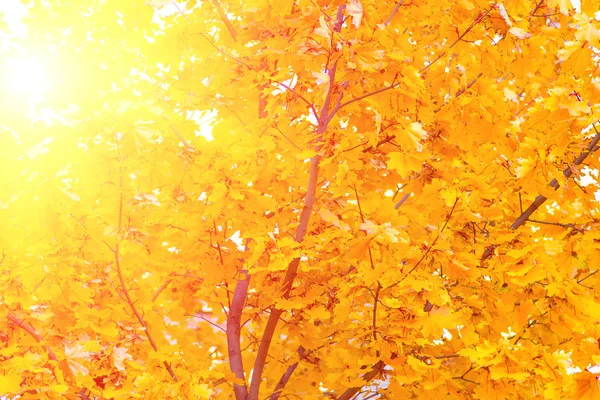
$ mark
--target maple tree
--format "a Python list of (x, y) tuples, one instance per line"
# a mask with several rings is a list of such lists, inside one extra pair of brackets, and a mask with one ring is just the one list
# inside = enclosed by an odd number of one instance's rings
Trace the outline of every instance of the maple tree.
[(487, 1), (257, 0), (213, 0), (204, 2), (55, 0), (31, 2), (23, 19), (28, 34), (20, 35), (1, 25), (0, 167), (1, 264), (0, 396), (31, 398), (233, 398), (237, 399), (320, 398), (594, 399), (600, 397), (600, 315), (598, 305), (600, 242), (597, 190), (600, 83), (598, 76), (600, 25), (597, 3), (583, 0)]

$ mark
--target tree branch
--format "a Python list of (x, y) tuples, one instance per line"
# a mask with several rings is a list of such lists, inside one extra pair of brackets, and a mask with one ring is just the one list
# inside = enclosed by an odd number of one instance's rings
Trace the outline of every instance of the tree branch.
[(384, 23), (385, 26), (389, 25), (392, 19), (404, 2), (404, 0), (400, 0), (396, 5), (392, 12), (391, 13), (388, 18)]
[[(9, 312), (7, 316), (7, 319), (22, 329), (35, 339), (35, 341), (42, 344), (43, 340), (42, 336), (37, 333), (34, 328), (23, 320), (17, 317), (13, 313)], [(47, 344), (43, 344), (48, 354), (48, 357), (50, 360), (57, 361), (57, 356), (53, 351)]]
[(151, 302), (154, 302), (164, 290), (172, 281), (172, 279), (168, 279), (164, 284), (159, 287), (153, 296), (151, 300)]
[[(43, 343), (43, 337), (37, 333), (33, 327), (22, 319), (18, 318), (17, 316), (10, 312), (8, 312), (7, 317), (8, 320), (18, 326), (34, 338), (34, 340), (44, 346), (48, 354), (48, 359), (55, 361), (59, 361), (56, 355), (49, 345)], [(82, 388), (78, 395), (84, 400), (89, 400), (86, 388)]]
[[(369, 382), (379, 374), (382, 373), (385, 367), (385, 363), (381, 360), (372, 367), (372, 370), (362, 375), (362, 378), (365, 382), (365, 384)], [(344, 393), (337, 398), (337, 400), (348, 400), (352, 399), (355, 394), (359, 392), (363, 388), (362, 387), (355, 387), (347, 389)]]
[(308, 105), (316, 119), (318, 123), (320, 123), (320, 119), (318, 114), (315, 108), (313, 103), (310, 102), (304, 97), (298, 93), (293, 89), (287, 85), (284, 84), (280, 82), (274, 82), (278, 85), (283, 87), (289, 91)]
[(300, 346), (297, 351), (299, 356), (300, 357), (298, 361), (288, 367), (285, 373), (283, 374), (275, 388), (274, 392), (271, 396), (270, 400), (276, 400), (278, 399), (290, 378), (299, 364), (300, 361), (304, 359), (307, 355), (307, 353), (304, 347)]
[[(518, 228), (529, 220), (529, 218), (540, 206), (544, 204), (547, 199), (544, 195), (538, 195), (528, 208), (517, 218), (510, 228), (514, 230)], [(593, 152), (600, 141), (600, 132), (596, 129), (595, 122), (592, 125), (596, 133), (596, 135), (585, 150), (579, 155), (573, 163), (573, 165), (579, 165)], [(574, 173), (571, 167), (564, 168), (563, 174), (567, 180)], [(556, 178), (554, 178), (548, 185), (556, 191), (560, 186)]]
[[(316, 134), (314, 149), (317, 154), (311, 158), (308, 185), (300, 218), (300, 222), (296, 230), (295, 241), (301, 243), (305, 237), (316, 197), (321, 156), (320, 154), (322, 139), (330, 120), (329, 113), (334, 86), (337, 67), (337, 60), (328, 71), (330, 86), (323, 105), (320, 111), (320, 120)], [(258, 350), (253, 369), (248, 400), (258, 400), (259, 392), (266, 360), (276, 327), (283, 310), (273, 308), (266, 324)], [(293, 283), (297, 275), (300, 262), (300, 258), (295, 258), (290, 263), (286, 271), (283, 283), (283, 298), (288, 299)], [(343, 23), (343, 12), (345, 5), (339, 6), (334, 30), (340, 30)]]
[(230, 369), (235, 375), (239, 379), (243, 381), (242, 385), (234, 383), (234, 393), (237, 400), (245, 400), (248, 395), (248, 389), (246, 384), (242, 357), (241, 342), (241, 319), (242, 313), (246, 300), (250, 279), (250, 274), (245, 270), (239, 271), (246, 274), (245, 278), (237, 282), (235, 288), (231, 305), (227, 319), (227, 329), (226, 331)]

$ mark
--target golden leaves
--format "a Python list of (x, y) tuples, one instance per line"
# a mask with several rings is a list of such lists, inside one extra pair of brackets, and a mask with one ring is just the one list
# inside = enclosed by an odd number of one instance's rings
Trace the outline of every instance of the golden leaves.
[(22, 378), (20, 374), (10, 374), (8, 375), (0, 376), (0, 392), (8, 394), (15, 394), (20, 392), (21, 386)]
[(588, 371), (584, 371), (576, 375), (576, 392), (575, 394), (577, 399), (586, 400), (591, 400), (596, 399), (600, 397), (600, 381), (598, 375), (592, 373)]
[[(230, 369), (226, 324), (230, 323), (237, 284), (248, 281), (248, 291), (239, 299), (242, 375), (249, 376), (266, 322), (274, 307), (282, 312), (261, 379), (267, 385), (256, 399), (267, 395), (291, 363), (299, 361), (304, 371), (293, 374), (283, 392), (303, 398), (339, 397), (352, 386), (378, 385), (363, 378), (380, 360), (391, 366), (390, 396), (530, 397), (535, 393), (550, 398), (595, 397), (595, 381), (585, 373), (569, 375), (565, 369), (596, 364), (597, 276), (594, 271), (597, 243), (594, 189), (564, 177), (564, 169), (581, 176), (585, 163), (573, 163), (595, 133), (587, 129), (598, 106), (596, 47), (599, 42), (598, 21), (585, 3), (586, 15), (576, 12), (569, 1), (495, 3), (477, 0), (430, 4), (413, 2), (387, 4), (369, 0), (220, 3), (238, 37), (232, 42), (209, 2), (185, 9), (158, 3), (173, 12), (152, 23), (152, 11), (110, 1), (86, 9), (86, 22), (66, 18), (56, 4), (47, 7), (58, 18), (41, 20), (43, 13), (33, 6), (31, 26), (59, 52), (73, 53), (69, 72), (81, 68), (103, 72), (80, 84), (68, 110), (54, 101), (33, 122), (3, 111), (0, 142), (2, 241), (6, 255), (0, 280), (1, 304), (27, 314), (44, 340), (43, 346), (16, 324), (2, 333), (0, 393), (19, 393), (31, 386), (55, 397), (74, 397), (73, 381), (90, 388), (92, 397), (234, 397), (231, 382), (244, 383)], [(199, 134), (199, 124), (186, 117), (210, 110), (213, 137), (192, 148), (182, 142)], [(508, 231), (515, 219), (540, 194), (550, 199), (516, 231)], [(67, 345), (54, 376), (48, 373), (46, 344), (55, 351)], [(122, 277), (108, 252), (121, 244)], [(307, 181), (313, 161), (322, 157), (317, 180)], [(297, 243), (294, 229), (306, 225), (306, 240)], [(140, 314), (140, 319), (128, 307), (124, 287)], [(175, 384), (165, 368), (165, 361), (181, 379)], [(547, 186), (555, 178), (561, 188)]]
[(413, 172), (420, 172), (423, 166), (422, 157), (413, 156), (403, 152), (393, 152), (388, 154), (389, 160), (387, 164), (389, 168), (396, 171), (402, 178), (406, 178)]

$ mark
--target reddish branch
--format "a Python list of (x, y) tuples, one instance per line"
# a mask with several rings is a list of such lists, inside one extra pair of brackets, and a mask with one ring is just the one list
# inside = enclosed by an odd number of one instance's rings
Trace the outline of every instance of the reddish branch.
[(236, 399), (246, 399), (248, 395), (248, 390), (245, 379), (241, 346), (241, 318), (247, 295), (250, 279), (250, 275), (243, 269), (241, 273), (246, 274), (245, 278), (239, 281), (236, 285), (227, 320), (227, 329), (226, 331), (230, 369), (238, 379), (242, 380), (243, 384), (234, 383), (234, 391)]
[[(457, 44), (478, 24), (483, 21), (484, 18), (496, 7), (497, 1), (492, 4), (490, 8), (476, 17), (476, 18), (466, 30), (461, 34), (458, 37), (448, 48), (449, 49), (453, 48)], [(429, 64), (422, 68), (419, 72), (423, 72), (430, 67), (449, 52), (445, 50)]]
[[(41, 343), (43, 342), (43, 337), (35, 331), (35, 330), (32, 326), (16, 316), (12, 313), (8, 312), (7, 319), (13, 323), (18, 326), (26, 332), (33, 337), (36, 342)], [(58, 361), (57, 357), (53, 350), (47, 344), (43, 344), (48, 354), (49, 359), (54, 361)], [(89, 396), (87, 394), (88, 389), (83, 388), (79, 393), (80, 398), (84, 400), (89, 400)]]
[(167, 287), (172, 281), (172, 279), (168, 279), (167, 281), (160, 286), (153, 296), (151, 300), (152, 302), (156, 301), (156, 300), (160, 295)]
[[(42, 343), (43, 339), (42, 336), (37, 333), (34, 328), (23, 320), (17, 317), (13, 314), (9, 312), (7, 316), (7, 319), (25, 331), (31, 336), (39, 343)], [(54, 360), (52, 361), (57, 361), (57, 356), (47, 344), (43, 344), (48, 354), (49, 359)]]
[(284, 374), (283, 374), (275, 388), (274, 393), (271, 395), (270, 400), (277, 400), (281, 394), (287, 383), (293, 374), (299, 363), (302, 360), (306, 357), (308, 353), (304, 347), (300, 346), (298, 349), (299, 360), (288, 367)]
[[(123, 277), (122, 270), (120, 263), (120, 247), (118, 243), (117, 243), (114, 250), (113, 250), (117, 272), (123, 294), (127, 302), (139, 323), (141, 324), (148, 339), (154, 351), (158, 352), (158, 347), (151, 334), (145, 321), (142, 316), (137, 309), (128, 291)], [(177, 378), (169, 363), (165, 360), (163, 363), (166, 369), (173, 380), (177, 382)]]
[[(362, 375), (362, 379), (367, 383), (369, 382), (381, 373), (382, 373), (385, 367), (385, 363), (382, 361), (380, 361), (374, 365), (370, 371)], [(341, 395), (336, 400), (349, 400), (353, 398), (363, 387), (354, 387), (348, 389)]]
[[(510, 228), (514, 230), (527, 222), (532, 214), (541, 206), (544, 204), (547, 199), (544, 195), (538, 195), (528, 208), (517, 218)], [(579, 165), (593, 152), (600, 141), (600, 133), (596, 128), (594, 123), (592, 125), (595, 131), (596, 135), (585, 150), (581, 153), (573, 163), (575, 166)], [(563, 174), (567, 179), (572, 176), (574, 170), (570, 167), (567, 167), (563, 172)], [(556, 177), (550, 182), (549, 186), (556, 190), (560, 187)]]
[[(335, 114), (340, 108), (341, 94), (332, 105), (332, 99), (335, 86), (335, 78), (337, 67), (337, 60), (332, 67), (328, 69), (329, 81), (329, 89), (319, 115), (319, 121), (314, 143), (314, 149), (317, 154), (311, 159), (309, 177), (303, 208), (300, 218), (300, 222), (296, 230), (295, 241), (301, 243), (305, 237), (316, 197), (321, 156), (319, 153), (321, 149), (323, 136), (327, 129), (329, 123)], [(275, 331), (278, 322), (283, 310), (272, 308), (259, 347), (252, 374), (249, 395), (249, 400), (258, 400), (259, 391), (267, 356)], [(297, 275), (300, 262), (300, 258), (295, 258), (288, 266), (284, 279), (282, 297), (287, 300), (294, 281)], [(343, 23), (345, 5), (341, 5), (338, 9), (334, 30), (340, 31)], [(240, 399), (244, 397), (236, 397)]]
[(392, 12), (391, 13), (388, 18), (384, 23), (385, 26), (389, 25), (389, 24), (397, 12), (404, 2), (404, 0), (400, 0), (396, 5)]

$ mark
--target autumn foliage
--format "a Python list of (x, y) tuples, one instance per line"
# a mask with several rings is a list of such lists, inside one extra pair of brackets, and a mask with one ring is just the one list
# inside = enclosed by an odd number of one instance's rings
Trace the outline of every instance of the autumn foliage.
[(0, 397), (32, 399), (341, 399), (600, 399), (600, 206), (596, 199), (600, 132), (600, 15), (597, 1), (541, 0), (392, 1), (388, 0), (231, 0), (191, 1), (56, 0), (31, 2), (22, 20), (28, 32), (20, 35), (0, 23), (0, 251)]

